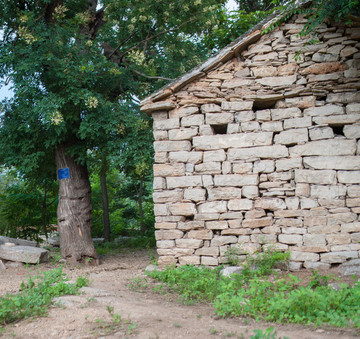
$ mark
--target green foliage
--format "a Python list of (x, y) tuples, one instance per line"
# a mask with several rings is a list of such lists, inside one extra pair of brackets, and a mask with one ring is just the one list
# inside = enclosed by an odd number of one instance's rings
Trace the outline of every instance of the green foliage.
[(285, 252), (275, 251), (272, 246), (268, 246), (260, 252), (257, 251), (251, 255), (250, 255), (243, 250), (242, 251), (241, 246), (237, 246), (231, 247), (226, 251), (225, 256), (227, 260), (227, 264), (234, 266), (241, 265), (243, 268), (243, 276), (247, 276), (258, 275), (262, 276), (271, 274), (272, 270), (275, 266), (284, 265), (288, 263), (290, 256), (290, 252)]
[(190, 303), (194, 301), (213, 301), (216, 295), (220, 293), (223, 283), (223, 279), (220, 274), (220, 268), (211, 269), (203, 267), (200, 270), (198, 267), (190, 266), (181, 266), (177, 268), (168, 268), (163, 271), (154, 271), (149, 274), (150, 276), (167, 284), (171, 289), (180, 294), (184, 302)]
[(128, 285), (128, 288), (135, 291), (145, 291), (148, 286), (148, 282), (146, 278), (137, 277), (133, 279), (132, 279)]
[(301, 36), (304, 37), (315, 33), (317, 27), (328, 20), (337, 24), (351, 24), (352, 22), (351, 14), (360, 15), (360, 5), (359, 0), (314, 0), (304, 6), (299, 6), (299, 4), (296, 0), (292, 0), (279, 6), (278, 8), (282, 13), (282, 18), (276, 22), (275, 22), (263, 33), (266, 33), (272, 30), (281, 23), (285, 21), (295, 14), (303, 14), (309, 19), (300, 33)]
[[(55, 171), (54, 152), (61, 146), (75, 162), (99, 172), (99, 162), (109, 162), (108, 168), (118, 168), (131, 178), (132, 189), (127, 192), (135, 197), (122, 211), (112, 215), (118, 234), (135, 219), (134, 228), (145, 232), (153, 229), (154, 218), (151, 212), (149, 184), (151, 180), (152, 156), (152, 139), (150, 118), (141, 114), (138, 105), (139, 99), (143, 98), (207, 58), (210, 52), (201, 41), (201, 35), (217, 22), (222, 3), (217, 0), (196, 1), (178, 0), (141, 0), (137, 1), (117, 0), (71, 0), (60, 2), (55, 0), (23, 1), (0, 0), (0, 32), (0, 85), (10, 81), (15, 97), (1, 102), (0, 123), (0, 163), (15, 167), (22, 174), (34, 178), (51, 177)], [(130, 209), (137, 210), (137, 216), (129, 222), (125, 215)], [(95, 221), (101, 217), (98, 207), (94, 213)], [(99, 233), (99, 222), (94, 228), (94, 233)]]
[(252, 275), (251, 270), (255, 267), (255, 274), (262, 276), (271, 274), (273, 269), (276, 265), (287, 264), (289, 260), (290, 256), (290, 252), (286, 252), (274, 251), (273, 247), (269, 246), (261, 252), (256, 252), (253, 254), (247, 256), (243, 274), (248, 275)]
[(53, 302), (52, 299), (61, 295), (76, 294), (78, 289), (88, 284), (88, 279), (83, 277), (79, 277), (75, 284), (69, 283), (63, 273), (61, 267), (53, 270), (44, 272), (42, 277), (29, 278), (27, 282), (22, 282), (20, 287), (21, 291), (14, 295), (8, 294), (0, 299), (0, 324), (5, 325), (25, 318), (43, 316), (47, 314), (47, 310)]
[[(258, 270), (244, 269), (242, 274), (234, 274), (230, 277), (220, 275), (220, 268), (211, 269), (203, 267), (183, 266), (177, 268), (171, 267), (164, 270), (151, 272), (149, 275), (155, 279), (165, 283), (174, 291), (180, 294), (185, 302), (201, 301), (212, 302), (216, 313), (221, 316), (232, 316), (251, 317), (255, 319), (275, 322), (311, 324), (318, 326), (325, 324), (341, 327), (360, 327), (360, 283), (352, 286), (342, 285), (340, 290), (336, 290), (328, 286), (316, 286), (313, 279), (307, 287), (299, 286), (300, 279), (290, 274), (281, 278), (276, 275), (268, 276), (270, 264), (273, 265), (276, 257), (282, 260), (288, 256), (272, 256), (270, 260), (268, 254), (262, 255), (248, 261), (247, 265), (256, 263)], [(271, 328), (263, 333), (257, 332), (255, 338), (272, 338), (276, 335)], [(331, 278), (316, 275), (316, 281), (323, 281)]]
[(96, 249), (98, 254), (101, 255), (115, 254), (120, 252), (125, 249), (150, 249), (155, 247), (156, 241), (153, 232), (149, 232), (149, 234), (144, 236), (138, 236), (123, 238), (120, 237), (114, 241), (95, 244)]
[(106, 336), (119, 331), (119, 330), (123, 330), (125, 337), (132, 334), (136, 328), (136, 323), (122, 317), (120, 313), (114, 313), (114, 307), (108, 305), (106, 309), (112, 319), (109, 322), (104, 319), (100, 319), (98, 318), (94, 320), (97, 324), (95, 328), (90, 332), (97, 337), (102, 336)]
[(334, 276), (332, 275), (325, 276), (320, 274), (319, 273), (317, 270), (312, 271), (313, 275), (310, 279), (309, 283), (308, 284), (309, 287), (314, 288), (321, 286), (327, 286), (329, 281), (334, 279)]
[[(56, 208), (54, 192), (53, 188), (45, 193), (44, 188), (20, 177), (10, 171), (2, 170), (0, 178), (0, 234), (15, 237), (39, 241), (39, 235), (44, 232), (43, 223), (45, 223), (45, 227), (49, 231), (51, 227), (48, 225), (56, 223)], [(45, 191), (50, 188), (45, 187)]]
[(301, 287), (286, 294), (284, 292), (277, 295), (269, 301), (268, 308), (269, 315), (265, 318), (270, 321), (274, 319), (283, 322), (290, 322), (306, 324), (314, 324), (318, 326), (324, 324), (328, 324), (340, 327), (346, 327), (350, 326), (360, 328), (360, 285), (356, 283), (353, 287), (343, 284), (340, 290), (336, 290), (328, 286), (319, 286), (313, 289), (310, 287)]
[[(264, 331), (259, 329), (255, 329), (254, 331), (254, 335), (251, 336), (250, 339), (277, 339), (276, 334), (277, 336), (277, 332), (274, 329), (274, 327), (269, 327)], [(284, 339), (288, 339), (290, 338), (284, 337), (282, 338)], [(279, 339), (281, 339), (280, 337)]]
[(3, 103), (0, 157), (5, 164), (16, 166), (25, 173), (32, 173), (45, 164), (53, 164), (53, 150), (59, 143), (73, 141), (70, 154), (83, 163), (93, 156), (87, 150), (105, 155), (111, 147), (111, 142), (123, 136), (124, 120), (137, 119), (135, 111), (130, 112), (129, 108), (137, 98), (144, 97), (195, 65), (200, 61), (199, 57), (206, 58), (207, 54), (196, 35), (213, 26), (221, 5), (215, 0), (189, 2), (185, 0), (178, 1), (158, 0), (133, 2), (113, 0), (100, 0), (97, 7), (88, 1), (70, 0), (59, 6), (55, 1), (42, 0), (25, 4), (18, 2), (1, 0), (0, 29), (4, 33), (0, 43), (0, 79), (11, 78), (15, 98)]
[[(141, 223), (145, 225), (148, 232), (153, 234), (154, 220), (152, 194), (152, 179), (150, 175), (143, 183), (142, 210), (143, 216), (140, 215), (138, 200), (138, 179), (117, 170), (113, 169), (108, 171), (107, 182), (111, 230), (111, 237), (113, 239), (119, 236), (138, 236)], [(91, 175), (92, 191), (93, 221), (92, 235), (95, 237), (101, 237), (103, 234), (103, 221), (102, 198), (99, 176), (95, 175)], [(150, 168), (147, 173), (151, 172)]]
[(279, 6), (286, 2), (283, 0), (272, 0), (256, 1), (248, 0), (236, 1), (239, 9), (229, 12), (224, 9), (218, 22), (204, 37), (204, 44), (209, 48), (218, 50), (229, 44), (252, 28), (275, 11), (279, 9)]
[(242, 10), (237, 10), (229, 13), (224, 10), (221, 20), (218, 25), (213, 28), (204, 38), (204, 44), (209, 48), (218, 50), (224, 47), (249, 30), (258, 23), (272, 13), (272, 10), (257, 10), (253, 12), (249, 12)]
[(272, 23), (263, 33), (268, 33), (283, 22), (287, 20), (294, 14), (304, 14), (310, 19), (300, 34), (304, 37), (314, 32), (318, 26), (328, 19), (337, 23), (342, 23), (351, 24), (352, 20), (349, 14), (354, 14), (359, 15), (360, 11), (359, 0), (316, 0), (312, 1), (312, 5), (303, 6), (299, 6), (299, 1), (295, 0), (286, 1), (280, 0), (270, 0), (260, 1), (243, 0), (237, 1), (238, 9), (229, 13), (224, 10), (217, 25), (204, 36), (204, 45), (213, 49), (221, 49), (252, 28), (258, 23), (273, 13), (282, 12), (283, 16), (281, 20)]

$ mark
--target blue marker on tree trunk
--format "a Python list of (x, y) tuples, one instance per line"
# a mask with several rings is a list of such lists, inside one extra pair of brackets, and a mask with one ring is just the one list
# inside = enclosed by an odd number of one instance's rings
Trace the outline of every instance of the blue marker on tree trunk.
[(58, 170), (58, 180), (64, 179), (68, 179), (70, 178), (69, 169), (70, 168), (63, 168)]

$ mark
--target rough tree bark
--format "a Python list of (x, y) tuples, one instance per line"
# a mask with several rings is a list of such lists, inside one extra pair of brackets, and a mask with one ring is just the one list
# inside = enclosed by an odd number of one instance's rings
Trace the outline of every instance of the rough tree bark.
[(46, 239), (48, 239), (47, 226), (46, 218), (47, 212), (47, 205), (46, 201), (47, 197), (47, 191), (45, 187), (43, 198), (42, 211), (42, 228), (45, 235)]
[(57, 169), (69, 168), (70, 178), (59, 180), (59, 200), (57, 213), (60, 236), (60, 245), (62, 257), (70, 262), (90, 262), (94, 264), (99, 264), (98, 256), (93, 243), (91, 235), (92, 217), (91, 213), (92, 209), (91, 200), (91, 189), (87, 167), (76, 162), (66, 151), (66, 146), (63, 142), (55, 149), (55, 154)]

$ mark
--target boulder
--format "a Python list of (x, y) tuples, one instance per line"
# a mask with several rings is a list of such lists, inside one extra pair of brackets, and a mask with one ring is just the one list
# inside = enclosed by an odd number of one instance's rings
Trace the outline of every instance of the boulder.
[(44, 249), (35, 247), (27, 246), (15, 246), (11, 247), (3, 245), (0, 245), (0, 259), (3, 259), (16, 262), (21, 262), (33, 264), (40, 263), (48, 261), (48, 251)]
[(340, 270), (343, 275), (360, 275), (360, 259), (352, 259), (354, 260), (350, 260), (340, 265)]
[(34, 241), (28, 241), (30, 240), (12, 238), (4, 236), (0, 236), (0, 245), (7, 243), (12, 243), (16, 245), (23, 246), (27, 246), (36, 247), (37, 243)]
[(148, 274), (154, 271), (159, 271), (159, 266), (157, 265), (152, 264), (148, 265), (145, 269), (145, 274)]
[(242, 273), (243, 267), (239, 266), (228, 266), (230, 267), (225, 267), (225, 268), (221, 270), (220, 274), (224, 276), (230, 277), (231, 275), (235, 273), (240, 274)]

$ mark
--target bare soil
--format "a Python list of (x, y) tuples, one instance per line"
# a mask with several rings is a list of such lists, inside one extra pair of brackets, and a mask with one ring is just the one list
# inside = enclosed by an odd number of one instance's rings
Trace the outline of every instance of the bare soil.
[[(265, 329), (273, 325), (277, 332), (276, 338), (285, 336), (291, 339), (359, 338), (360, 334), (356, 329), (315, 328), (297, 325), (284, 325), (265, 323), (257, 323), (252, 320), (239, 318), (217, 319), (210, 304), (183, 305), (172, 293), (162, 294), (155, 293), (149, 280), (148, 288), (142, 288), (138, 283), (143, 281), (145, 269), (154, 253), (147, 250), (135, 251), (128, 250), (118, 254), (104, 257), (101, 265), (96, 267), (86, 266), (65, 266), (63, 270), (69, 279), (74, 280), (79, 276), (89, 275), (90, 284), (81, 295), (61, 297), (59, 303), (63, 306), (55, 306), (50, 309), (47, 317), (25, 320), (5, 326), (2, 333), (3, 338), (34, 338), (38, 339), (61, 338), (71, 339), (100, 338), (161, 338), (165, 339), (172, 338), (200, 339), (205, 338), (249, 338), (254, 334), (253, 329)], [(58, 264), (49, 263), (30, 267), (9, 268), (0, 272), (0, 295), (17, 292), (22, 281), (45, 270), (54, 269)], [(305, 278), (311, 273), (307, 272), (299, 272), (300, 278)], [(113, 321), (108, 309), (112, 309), (117, 318)], [(129, 288), (129, 284), (135, 286), (140, 288)]]

